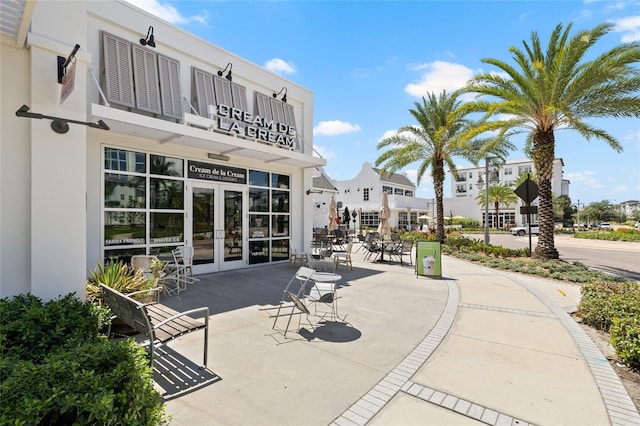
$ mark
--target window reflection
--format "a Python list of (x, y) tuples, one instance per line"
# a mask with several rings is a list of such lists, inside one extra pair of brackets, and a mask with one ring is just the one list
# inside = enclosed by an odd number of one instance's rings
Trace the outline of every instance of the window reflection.
[(272, 251), (271, 255), (272, 257), (272, 261), (286, 260), (289, 256), (289, 240), (288, 239), (284, 240), (273, 240), (272, 245)]
[(274, 237), (281, 236), (289, 236), (289, 215), (276, 215), (274, 223), (272, 227), (272, 234)]
[(125, 171), (127, 172), (146, 173), (146, 163), (145, 161), (146, 157), (144, 153), (105, 147), (104, 168), (108, 170)]
[(274, 190), (272, 194), (272, 212), (289, 212), (289, 191), (280, 191)]
[(289, 189), (290, 187), (290, 177), (287, 175), (283, 175), (274, 173), (273, 175), (272, 173), (272, 187), (276, 188), (285, 189)]
[(104, 217), (104, 246), (145, 244), (145, 214), (142, 212), (130, 212), (118, 211), (116, 212), (105, 212)]
[(269, 212), (269, 189), (251, 188), (249, 191), (249, 211), (256, 212)]
[(254, 170), (249, 170), (249, 184), (253, 186), (260, 186), (265, 187), (269, 186), (269, 173), (267, 172), (258, 171)]
[(105, 207), (116, 208), (145, 208), (145, 178), (140, 176), (124, 175), (109, 173), (105, 173), (104, 197), (105, 201), (104, 203)]
[(160, 175), (178, 177), (183, 177), (184, 171), (183, 160), (181, 159), (155, 155), (150, 155), (151, 162), (150, 169), (150, 173)]
[(160, 213), (152, 212), (150, 215), (150, 237), (149, 239), (151, 244), (166, 243), (177, 243), (183, 241), (184, 217), (183, 213)]
[(184, 185), (183, 181), (165, 179), (155, 178), (151, 178), (150, 181), (150, 208), (155, 209), (184, 209)]

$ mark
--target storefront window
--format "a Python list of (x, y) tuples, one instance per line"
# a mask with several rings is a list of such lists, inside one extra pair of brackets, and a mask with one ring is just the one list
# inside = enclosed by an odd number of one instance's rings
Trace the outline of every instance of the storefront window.
[[(105, 261), (119, 259), (128, 261), (131, 255), (157, 251), (159, 245), (171, 248), (184, 242), (184, 200), (185, 184), (183, 179), (184, 173), (184, 160), (175, 158), (144, 153), (115, 148), (104, 147), (104, 233)], [(170, 212), (157, 210), (172, 210)]]
[(257, 241), (250, 241), (249, 244), (250, 253), (249, 254), (249, 264), (256, 264), (265, 263), (269, 262), (269, 240), (259, 240)]
[(184, 163), (182, 159), (180, 159), (163, 156), (153, 155), (153, 154), (149, 156), (151, 160), (150, 165), (150, 172), (151, 174), (167, 176), (180, 177), (184, 177)]
[(249, 175), (249, 186), (254, 186), (269, 187), (269, 173), (261, 171), (250, 170)]
[[(250, 214), (249, 219), (250, 257), (249, 264), (261, 263), (270, 257), (271, 261), (288, 259), (290, 228), (290, 176), (286, 175), (250, 170), (249, 207), (250, 212), (265, 214)], [(273, 238), (272, 240), (255, 241), (255, 240)], [(270, 188), (262, 188), (266, 185)]]
[(149, 223), (150, 235), (149, 241), (151, 244), (166, 243), (179, 243), (183, 241), (184, 217), (183, 213), (164, 213), (152, 212), (150, 215), (150, 225)]
[(270, 236), (269, 229), (269, 215), (264, 215), (251, 214), (249, 217), (249, 234), (250, 238), (267, 238)]
[(283, 239), (281, 240), (274, 240), (272, 244), (272, 251), (271, 253), (272, 257), (272, 261), (288, 260), (289, 256), (289, 239)]
[(289, 212), (289, 192), (273, 190), (272, 193), (272, 211), (281, 213), (284, 212)]
[(289, 215), (276, 215), (274, 223), (272, 225), (272, 235), (275, 237), (289, 236)]
[(290, 178), (288, 175), (274, 174), (276, 173), (272, 174), (272, 187), (277, 188), (286, 189), (290, 189)]
[(104, 246), (111, 246), (144, 244), (146, 237), (145, 216), (144, 212), (111, 211), (104, 214)]
[(184, 181), (174, 180), (155, 178), (150, 178), (150, 208), (155, 209), (184, 209)]
[(249, 211), (254, 212), (269, 212), (269, 189), (250, 188), (249, 193)]
[(124, 150), (113, 148), (105, 148), (105, 153), (104, 166), (106, 170), (113, 170), (127, 172), (145, 173), (146, 169), (145, 154), (143, 153)]
[(146, 190), (144, 177), (138, 176), (109, 173), (105, 173), (104, 198), (104, 206), (112, 208), (145, 208), (145, 200)]

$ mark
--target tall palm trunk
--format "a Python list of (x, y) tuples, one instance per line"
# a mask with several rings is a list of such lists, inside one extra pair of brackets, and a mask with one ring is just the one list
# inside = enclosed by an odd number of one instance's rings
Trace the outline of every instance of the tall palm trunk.
[(555, 140), (553, 130), (547, 131), (539, 131), (534, 134), (532, 156), (538, 179), (539, 191), (539, 234), (538, 243), (533, 253), (533, 257), (543, 259), (559, 259), (559, 254), (554, 245), (554, 219), (553, 214), (551, 182), (553, 175), (553, 164), (555, 156)]
[(445, 176), (442, 161), (433, 168), (432, 178), (433, 178), (434, 189), (436, 201), (437, 218), (436, 225), (436, 240), (441, 242), (445, 241), (444, 219), (443, 196), (443, 185)]

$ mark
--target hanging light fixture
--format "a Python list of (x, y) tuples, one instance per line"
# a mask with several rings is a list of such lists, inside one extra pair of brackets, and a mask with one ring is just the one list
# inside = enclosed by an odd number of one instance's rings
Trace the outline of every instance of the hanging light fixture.
[(272, 97), (277, 99), (278, 96), (284, 92), (284, 94), (281, 99), (282, 101), (282, 102), (286, 103), (287, 101), (287, 87), (283, 87), (278, 93), (273, 93)]
[(154, 39), (153, 28), (153, 26), (149, 26), (149, 27), (146, 38), (141, 38), (140, 40), (140, 44), (144, 46), (146, 45), (147, 46), (155, 48), (156, 46)]
[(229, 62), (225, 68), (223, 69), (225, 70), (219, 71), (217, 72), (218, 76), (223, 76), (226, 71), (228, 70), (228, 72), (225, 77), (228, 81), (232, 81), (232, 64)]

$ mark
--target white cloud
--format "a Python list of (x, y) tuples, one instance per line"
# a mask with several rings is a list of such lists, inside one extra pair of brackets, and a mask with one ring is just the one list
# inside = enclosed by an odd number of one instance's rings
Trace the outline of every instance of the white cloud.
[(622, 42), (624, 43), (636, 41), (640, 41), (640, 15), (635, 16), (631, 16), (617, 20), (613, 20), (612, 22), (615, 26), (615, 31), (623, 33), (621, 39)]
[(384, 132), (382, 136), (379, 138), (378, 142), (393, 136), (397, 135), (397, 131), (395, 130), (389, 130), (385, 132)]
[(427, 71), (417, 83), (408, 84), (405, 88), (405, 92), (417, 97), (427, 96), (430, 93), (440, 94), (443, 90), (450, 92), (464, 87), (468, 81), (473, 75), (473, 70), (463, 65), (444, 61), (433, 61), (435, 62), (415, 66), (414, 69), (426, 69)]
[(336, 136), (337, 135), (359, 132), (362, 128), (357, 124), (353, 124), (337, 120), (333, 120), (331, 121), (325, 121), (321, 122), (314, 128), (313, 133), (315, 135)]
[(157, 0), (125, 0), (133, 5), (166, 21), (172, 24), (186, 24), (193, 21), (198, 22), (204, 25), (207, 25), (208, 15), (206, 11), (199, 15), (195, 15), (187, 17), (183, 16), (175, 7), (167, 3), (161, 3)]
[(326, 147), (319, 145), (314, 145), (314, 150), (319, 154), (320, 154), (322, 158), (326, 159), (330, 159), (335, 157), (335, 152), (330, 150)]
[(586, 170), (582, 172), (574, 173), (568, 173), (564, 176), (573, 184), (575, 183), (577, 184), (579, 183), (584, 185), (589, 188), (601, 189), (605, 187), (597, 177), (595, 172)]
[(278, 74), (291, 74), (296, 72), (296, 67), (292, 62), (288, 62), (279, 58), (275, 58), (270, 60), (265, 63), (264, 68), (268, 69), (268, 70)]

